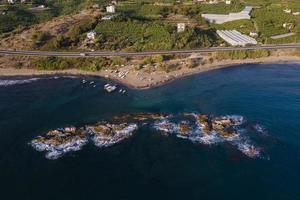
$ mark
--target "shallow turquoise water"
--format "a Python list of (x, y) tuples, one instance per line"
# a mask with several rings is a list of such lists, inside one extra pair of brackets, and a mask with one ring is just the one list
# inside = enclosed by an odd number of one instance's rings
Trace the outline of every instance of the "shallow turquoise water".
[[(38, 77), (41, 79), (33, 79), (18, 77), (8, 78), (0, 76), (0, 192), (5, 199), (164, 199), (300, 199), (300, 85), (300, 64), (274, 64), (270, 65), (247, 65), (208, 72), (181, 79), (164, 86), (147, 90), (129, 90), (127, 95), (116, 93), (110, 94), (103, 92), (102, 86), (107, 82), (101, 78), (85, 77), (88, 81), (96, 81), (96, 88), (81, 83), (82, 77)], [(81, 151), (70, 153), (57, 160), (46, 160), (42, 152), (37, 152), (28, 145), (33, 138), (44, 133), (50, 129), (71, 125), (79, 126), (109, 118), (117, 113), (160, 112), (172, 113), (195, 112), (216, 115), (238, 114), (243, 116), (251, 124), (259, 123), (265, 127), (268, 133), (264, 135), (249, 135), (255, 144), (262, 148), (263, 154), (259, 159), (248, 158), (230, 144), (225, 143), (214, 145), (195, 144), (175, 137), (164, 137), (158, 132), (148, 127), (141, 128), (135, 136), (110, 148), (100, 149), (92, 145), (85, 146)]]

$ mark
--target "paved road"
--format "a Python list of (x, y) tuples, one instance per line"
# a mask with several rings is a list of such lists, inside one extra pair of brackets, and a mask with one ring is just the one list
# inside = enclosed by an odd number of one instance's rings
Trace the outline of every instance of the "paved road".
[(0, 50), (0, 55), (12, 56), (16, 55), (23, 56), (30, 56), (53, 57), (103, 57), (124, 56), (128, 57), (135, 56), (145, 56), (161, 54), (184, 54), (203, 53), (216, 52), (221, 51), (244, 50), (253, 50), (264, 49), (268, 50), (277, 49), (283, 49), (300, 48), (300, 43), (295, 44), (291, 44), (269, 45), (261, 45), (245, 47), (216, 47), (196, 49), (186, 50), (171, 50), (159, 51), (137, 52), (106, 52), (102, 51), (92, 52), (67, 52), (33, 51), (11, 50)]

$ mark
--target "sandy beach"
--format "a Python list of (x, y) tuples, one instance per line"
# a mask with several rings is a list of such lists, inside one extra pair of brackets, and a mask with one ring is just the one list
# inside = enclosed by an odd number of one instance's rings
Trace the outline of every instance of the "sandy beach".
[[(0, 68), (0, 76), (27, 76), (50, 75), (72, 75), (93, 76), (97, 76), (109, 79), (132, 88), (140, 89), (144, 89), (159, 86), (167, 83), (174, 80), (191, 75), (198, 73), (221, 68), (237, 66), (245, 64), (266, 63), (284, 63), (288, 62), (295, 63), (300, 63), (300, 57), (294, 56), (271, 56), (267, 57), (255, 59), (233, 60), (229, 60), (215, 61), (212, 63), (201, 65), (191, 69), (187, 67), (183, 66), (178, 70), (172, 71), (168, 73), (164, 71), (159, 71), (157, 70), (151, 73), (142, 72), (139, 70), (135, 70), (133, 65), (123, 67), (117, 70), (104, 70), (97, 72), (84, 71), (76, 69), (72, 69), (59, 71), (49, 71), (33, 69), (21, 68), (22, 69), (11, 68), (8, 66), (4, 68)], [(120, 75), (127, 74), (124, 76)]]

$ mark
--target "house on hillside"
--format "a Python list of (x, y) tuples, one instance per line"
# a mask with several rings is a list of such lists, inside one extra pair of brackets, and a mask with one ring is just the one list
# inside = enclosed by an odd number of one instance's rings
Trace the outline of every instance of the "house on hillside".
[(110, 5), (106, 7), (106, 12), (109, 13), (115, 13), (115, 6), (114, 5)]
[(87, 38), (90, 40), (95, 40), (96, 34), (96, 32), (94, 31), (89, 32), (87, 34)]
[(179, 33), (180, 32), (184, 32), (186, 27), (185, 23), (178, 23), (177, 26), (177, 32)]
[(287, 8), (283, 10), (285, 13), (289, 13), (289, 15), (292, 11), (293, 10)]
[(10, 4), (13, 4), (17, 1), (13, 0), (8, 0), (6, 1)]

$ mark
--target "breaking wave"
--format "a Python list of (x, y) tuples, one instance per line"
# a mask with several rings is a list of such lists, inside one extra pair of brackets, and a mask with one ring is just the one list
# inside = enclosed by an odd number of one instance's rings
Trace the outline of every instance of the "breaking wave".
[(31, 79), (15, 80), (1, 80), (0, 78), (0, 86), (4, 86), (5, 87), (15, 85), (25, 84), (40, 80), (42, 78), (29, 78)]
[(26, 84), (34, 82), (41, 80), (57, 79), (64, 78), (74, 79), (78, 78), (77, 76), (63, 75), (64, 76), (59, 76), (43, 77), (38, 77), (26, 79), (0, 79), (0, 87), (6, 87), (15, 85), (19, 85)]

